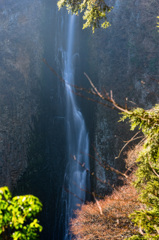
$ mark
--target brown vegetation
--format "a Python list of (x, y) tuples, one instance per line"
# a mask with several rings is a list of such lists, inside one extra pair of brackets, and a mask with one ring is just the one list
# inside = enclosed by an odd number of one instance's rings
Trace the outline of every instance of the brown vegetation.
[(140, 206), (137, 200), (137, 194), (135, 189), (132, 185), (128, 184), (114, 191), (114, 192), (111, 196), (107, 196), (104, 200), (99, 200), (98, 203), (89, 203), (85, 205), (82, 205), (81, 210), (76, 210), (76, 218), (71, 221), (71, 229), (72, 233), (76, 236), (75, 239), (90, 240), (96, 239), (105, 240), (110, 239), (114, 240), (123, 239), (134, 234), (137, 230), (133, 225), (128, 217), (130, 213), (132, 213), (135, 209), (140, 207)]
[[(137, 201), (138, 195), (135, 189), (132, 184), (134, 177), (132, 173), (125, 181), (126, 181), (124, 186), (118, 188), (113, 191), (112, 195), (106, 197), (102, 200), (97, 200), (94, 195), (95, 203), (91, 202), (84, 205), (79, 209), (75, 211), (76, 217), (71, 221), (70, 226), (71, 232), (75, 235), (74, 239), (91, 240), (97, 239), (102, 240), (117, 240), (124, 239), (133, 235), (137, 233), (137, 229), (130, 220), (129, 216), (134, 210), (142, 207), (140, 203)], [(134, 149), (132, 149), (127, 153), (127, 157), (126, 162), (128, 169), (134, 169), (134, 163), (141, 147), (137, 145)]]
[(143, 137), (142, 139), (139, 144), (138, 144), (134, 147), (129, 149), (129, 151), (125, 153), (126, 155), (125, 163), (126, 169), (125, 175), (126, 174), (130, 173), (128, 172), (133, 172), (137, 166), (136, 165), (136, 160), (140, 151), (142, 150), (142, 145), (144, 140), (145, 140)]

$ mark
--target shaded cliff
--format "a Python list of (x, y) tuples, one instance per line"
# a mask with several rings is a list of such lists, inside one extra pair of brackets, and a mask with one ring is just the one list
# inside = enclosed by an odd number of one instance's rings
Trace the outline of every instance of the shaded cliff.
[(41, 31), (40, 27), (42, 20), (42, 13), (43, 5), (41, 1), (6, 1), (0, 1), (0, 17), (1, 21), (0, 36), (0, 49), (1, 53), (0, 66), (0, 143), (0, 186), (4, 185), (13, 186), (26, 168), (27, 166), (27, 154), (30, 126), (33, 126), (32, 116), (37, 115), (39, 87), (41, 76), (41, 67), (43, 50), (41, 38)]
[[(157, 102), (159, 95), (159, 68), (158, 70), (159, 62), (159, 35), (156, 27), (157, 17), (159, 5), (158, 1), (142, 1), (134, 0), (132, 1), (115, 1), (114, 8), (109, 16), (110, 18), (111, 27), (105, 30), (97, 30), (95, 34), (90, 38), (91, 46), (90, 65), (94, 66), (90, 77), (100, 91), (107, 92), (113, 91), (113, 96), (117, 103), (125, 105), (126, 100), (129, 107), (137, 107), (137, 106), (149, 108)], [(129, 128), (121, 123), (117, 123), (119, 116), (114, 110), (110, 110), (97, 104), (95, 113), (96, 117), (96, 122), (94, 138), (94, 144), (99, 155), (103, 158), (102, 162), (123, 170), (124, 164), (121, 159), (115, 159), (124, 144), (122, 140), (128, 140), (134, 134), (129, 132)], [(106, 172), (96, 164), (96, 168), (97, 176), (102, 179), (111, 179), (112, 184), (115, 180), (115, 175), (109, 172)], [(109, 185), (106, 189), (100, 182), (96, 181), (96, 190), (104, 193), (110, 190)], [(96, 156), (99, 160), (97, 153)], [(96, 74), (94, 78), (94, 73)]]

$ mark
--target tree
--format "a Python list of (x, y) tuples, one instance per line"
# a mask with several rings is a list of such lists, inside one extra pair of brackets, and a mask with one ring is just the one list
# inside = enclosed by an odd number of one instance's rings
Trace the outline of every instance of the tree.
[[(87, 21), (83, 24), (83, 29), (88, 27), (92, 27), (92, 31), (94, 32), (97, 27), (98, 29), (101, 25), (102, 28), (106, 28), (110, 26), (110, 24), (108, 20), (107, 19), (107, 13), (109, 13), (112, 9), (112, 7), (110, 7), (106, 4), (104, 0), (59, 0), (57, 4), (59, 8), (60, 9), (65, 6), (67, 10), (73, 14), (78, 15), (80, 11), (82, 14), (83, 12), (83, 20)], [(102, 24), (101, 22), (102, 20)]]
[(148, 240), (152, 240), (159, 239), (159, 104), (149, 110), (145, 110), (140, 108), (135, 109), (129, 113), (124, 112), (122, 120), (129, 119), (131, 125), (131, 129), (134, 130), (135, 126), (141, 129), (145, 137), (144, 146), (143, 144), (143, 149), (140, 153), (138, 159), (137, 157), (138, 168), (136, 172), (136, 180), (134, 184), (140, 194), (139, 197), (139, 201), (144, 205), (143, 209), (137, 211), (131, 214), (132, 221), (139, 227), (139, 234), (128, 238), (131, 240), (137, 240), (141, 239)]
[[(115, 102), (111, 91), (110, 96), (107, 92), (105, 95), (99, 92), (87, 75), (86, 75), (89, 81), (93, 90), (88, 90), (80, 88), (76, 88), (79, 92), (84, 91), (88, 94), (100, 98), (100, 102), (89, 97), (88, 99), (99, 103), (105, 106), (109, 107), (114, 108), (122, 112), (123, 118), (122, 116), (121, 121), (129, 120), (131, 126), (131, 130), (133, 130), (137, 127), (143, 134), (142, 143), (142, 149), (139, 154), (136, 161), (137, 163), (137, 169), (135, 173), (136, 179), (134, 182), (134, 186), (138, 191), (139, 195), (138, 202), (142, 207), (137, 210), (130, 215), (132, 222), (138, 227), (139, 231), (132, 236), (127, 239), (132, 240), (154, 240), (159, 239), (159, 104), (157, 104), (152, 108), (148, 110), (145, 110), (141, 108), (132, 109), (127, 109), (127, 105), (126, 107), (121, 106)], [(81, 216), (79, 209), (77, 212), (79, 219), (72, 221), (72, 229), (73, 233), (78, 234), (85, 234), (89, 230), (85, 228), (77, 229), (79, 225), (83, 226), (80, 218)], [(84, 239), (91, 239), (88, 235)], [(77, 91), (77, 95), (82, 96), (78, 93)], [(97, 219), (94, 219), (95, 224)]]
[[(139, 233), (127, 239), (130, 240), (152, 240), (159, 239), (159, 104), (156, 104), (152, 109), (146, 110), (139, 108), (129, 110), (125, 107), (121, 106), (114, 101), (112, 91), (110, 94), (110, 98), (107, 92), (105, 96), (99, 92), (87, 75), (86, 75), (94, 91), (87, 91), (87, 93), (91, 94), (100, 98), (104, 102), (100, 102), (105, 106), (110, 107), (114, 107), (118, 110), (122, 112), (123, 116), (121, 119), (121, 122), (128, 118), (133, 131), (136, 127), (143, 133), (144, 137), (142, 140), (143, 146), (136, 161), (137, 162), (136, 179), (134, 182), (134, 186), (135, 186), (139, 193), (139, 201), (143, 207), (130, 215), (130, 217), (134, 223), (139, 229)], [(112, 106), (104, 103), (105, 101), (112, 104)], [(88, 99), (91, 100), (91, 98)]]
[(25, 239), (29, 240), (33, 240), (37, 239), (38, 235), (39, 234), (37, 233), (42, 231), (42, 227), (38, 222), (38, 220), (34, 218), (42, 209), (42, 205), (38, 198), (32, 195), (16, 196), (12, 198), (12, 196), (8, 188), (9, 187), (3, 187), (1, 188), (0, 189), (0, 239), (7, 240), (13, 239), (16, 240), (25, 240)]

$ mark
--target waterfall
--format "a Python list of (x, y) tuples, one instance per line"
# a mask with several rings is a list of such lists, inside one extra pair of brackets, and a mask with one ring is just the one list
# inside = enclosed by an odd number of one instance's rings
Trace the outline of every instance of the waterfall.
[[(74, 73), (75, 69), (74, 62), (74, 56), (77, 55), (77, 51), (74, 47), (75, 31), (75, 25), (76, 17), (69, 14), (68, 19), (69, 19), (67, 32), (67, 42), (65, 51), (61, 46), (62, 52), (62, 63), (63, 61), (62, 71), (63, 79), (65, 79), (66, 105), (66, 114), (67, 148), (67, 164), (64, 179), (64, 186), (62, 191), (61, 202), (61, 216), (59, 222), (59, 231), (63, 231), (62, 239), (66, 240), (70, 240), (72, 238), (69, 234), (69, 224), (70, 220), (74, 215), (74, 210), (77, 209), (77, 205), (81, 204), (85, 201), (86, 195), (86, 191), (82, 191), (89, 188), (89, 182), (86, 169), (89, 169), (89, 160), (88, 156), (89, 146), (88, 134), (86, 130), (85, 123), (82, 114), (78, 108), (75, 95), (72, 91), (72, 87), (69, 85), (74, 84)], [(61, 239), (61, 237), (56, 237), (56, 239)]]

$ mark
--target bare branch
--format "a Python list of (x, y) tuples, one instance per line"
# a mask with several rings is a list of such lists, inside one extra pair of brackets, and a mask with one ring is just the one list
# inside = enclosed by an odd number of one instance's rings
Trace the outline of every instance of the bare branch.
[(113, 187), (113, 186), (107, 182), (106, 181), (105, 179), (104, 181), (97, 177), (94, 172), (92, 172), (87, 168), (85, 167), (85, 163), (82, 163), (76, 159), (76, 156), (72, 156), (72, 157), (82, 168), (86, 170), (86, 173), (87, 171), (90, 175), (91, 176), (95, 177), (94, 178), (107, 186), (108, 184), (112, 189)]
[(127, 178), (129, 177), (125, 174), (116, 169), (115, 169), (108, 164), (106, 164), (106, 166), (102, 164), (99, 160), (90, 154), (88, 154), (88, 156), (95, 160), (97, 163), (98, 161), (98, 164), (106, 170), (108, 171), (109, 170), (116, 173), (116, 174), (124, 176), (126, 178)]
[(90, 84), (93, 88), (99, 97), (104, 100), (104, 99), (103, 95), (99, 92), (92, 82), (91, 80), (85, 72), (84, 73), (84, 74), (87, 78)]
[(151, 168), (155, 175), (159, 178), (159, 174), (157, 174), (157, 173), (153, 167), (152, 168), (152, 163), (150, 161), (149, 164)]
[(105, 103), (99, 101), (95, 99), (91, 98), (85, 96), (80, 93), (78, 93), (72, 90), (72, 92), (76, 95), (81, 97), (87, 100), (100, 104), (104, 106), (112, 109), (120, 111), (117, 109), (113, 106), (111, 106)]
[[(129, 177), (125, 174), (116, 169), (115, 169), (108, 164), (107, 163), (105, 167), (99, 160), (94, 157), (90, 155), (90, 156), (98, 162), (100, 166), (101, 166), (107, 170), (110, 170), (118, 174), (119, 175), (121, 175), (125, 177), (126, 178), (127, 178)], [(102, 159), (94, 146), (93, 147), (98, 157), (102, 160)]]
[(81, 188), (76, 182), (74, 182), (72, 183), (82, 191), (91, 195), (93, 194), (86, 189)]
[(68, 189), (63, 186), (64, 190), (68, 193), (69, 193), (78, 199), (83, 203), (84, 203), (84, 200), (82, 199), (74, 193), (72, 192)]
[(110, 98), (108, 93), (105, 93), (105, 96), (99, 92), (87, 74), (85, 72), (84, 74), (88, 80), (93, 89), (89, 90), (85, 88), (77, 86), (78, 85), (71, 84), (66, 81), (60, 76), (58, 74), (53, 68), (53, 67), (50, 66), (46, 60), (47, 59), (43, 59), (43, 61), (54, 74), (60, 81), (73, 88), (79, 91), (80, 91), (84, 92), (88, 94), (92, 94), (93, 96), (98, 97), (104, 101), (106, 101), (112, 104), (112, 106), (109, 105), (100, 101), (92, 99), (92, 98), (85, 97), (85, 96), (79, 93), (76, 93), (73, 91), (76, 95), (84, 98), (91, 101), (96, 102), (102, 105), (110, 108), (119, 110), (120, 111), (125, 112), (129, 114), (131, 114), (131, 113), (128, 109), (127, 111), (127, 107), (125, 108), (116, 103), (113, 97), (113, 93), (111, 89), (110, 93), (111, 97)]
[(121, 106), (115, 102), (114, 98), (113, 97), (113, 93), (111, 89), (110, 94), (110, 98), (108, 94), (107, 93), (105, 98), (97, 89), (94, 85), (93, 83), (86, 73), (83, 74), (87, 77), (87, 78), (90, 84), (93, 88), (99, 97), (100, 98), (103, 100), (105, 100), (113, 104), (114, 106), (114, 107), (123, 112), (127, 112), (125, 113), (131, 114), (131, 112), (127, 110), (127, 109), (122, 106)]
[(101, 215), (103, 215), (102, 209), (100, 205), (98, 200), (96, 198), (94, 193), (92, 193), (93, 196), (99, 209)]
[(125, 148), (130, 142), (142, 137), (143, 139), (143, 136), (136, 138), (135, 137), (140, 133), (142, 132), (140, 131), (138, 131), (130, 140), (126, 142), (126, 143), (122, 148), (120, 151), (118, 156), (114, 158), (117, 159), (118, 159)]

